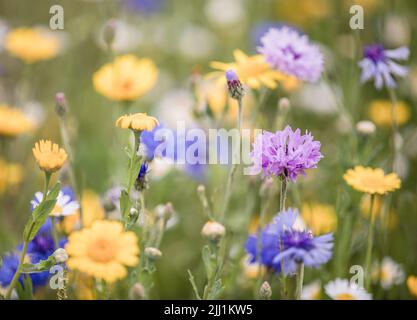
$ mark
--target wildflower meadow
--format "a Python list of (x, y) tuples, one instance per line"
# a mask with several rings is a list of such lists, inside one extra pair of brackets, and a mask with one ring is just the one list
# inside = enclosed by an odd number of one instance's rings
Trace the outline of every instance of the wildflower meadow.
[[(196, 0), (62, 0), (58, 1), (0, 0), (0, 300), (411, 300), (417, 298), (417, 44), (416, 34), (417, 2), (410, 0)], [(215, 312), (225, 315), (231, 312), (219, 307)], [(174, 306), (166, 312), (176, 313)]]

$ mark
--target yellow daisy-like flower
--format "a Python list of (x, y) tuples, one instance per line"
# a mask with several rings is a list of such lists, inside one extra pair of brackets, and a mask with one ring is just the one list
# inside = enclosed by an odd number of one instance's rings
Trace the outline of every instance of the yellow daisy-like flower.
[(317, 203), (313, 203), (311, 204), (305, 204), (302, 209), (302, 219), (313, 232), (316, 235), (332, 232), (336, 230), (337, 222), (337, 217), (333, 206), (325, 204)]
[(285, 75), (277, 71), (271, 69), (268, 63), (267, 63), (262, 55), (248, 56), (240, 50), (234, 50), (233, 55), (234, 53), (235, 62), (231, 63), (226, 63), (214, 61), (209, 65), (213, 68), (222, 71), (217, 71), (206, 74), (208, 79), (213, 78), (218, 79), (219, 83), (225, 84), (226, 80), (224, 72), (230, 69), (235, 70), (241, 82), (254, 89), (258, 89), (265, 85), (268, 88), (273, 89), (277, 87), (278, 82), (281, 83), (286, 90), (293, 90), (299, 86), (299, 81), (295, 78), (291, 76)]
[(378, 194), (382, 195), (400, 188), (401, 182), (396, 173), (391, 173), (386, 175), (382, 169), (378, 168), (377, 169), (366, 167), (361, 166), (357, 166), (353, 169), (350, 169), (345, 173), (343, 177), (346, 182), (352, 187), (356, 190), (362, 192), (372, 194)]
[[(91, 190), (84, 190), (81, 197), (82, 221), (82, 227), (90, 227), (95, 220), (101, 220), (105, 218), (105, 211), (101, 203), (99, 195), (95, 192)], [(80, 218), (80, 214), (79, 213), (64, 217), (61, 226), (62, 230), (67, 234), (71, 233), (73, 231), (79, 227), (81, 223)]]
[(409, 276), (407, 280), (407, 286), (410, 292), (413, 296), (417, 297), (417, 276)]
[(64, 164), (67, 159), (67, 154), (64, 149), (60, 148), (57, 144), (52, 142), (48, 140), (41, 140), (36, 143), (34, 148), (32, 149), (34, 157), (39, 166), (43, 171), (52, 173), (60, 169)]
[(21, 181), (23, 176), (21, 167), (19, 164), (9, 163), (8, 163), (4, 160), (0, 158), (0, 194), (4, 193), (9, 187), (12, 187), (18, 185)]
[[(392, 105), (391, 101), (387, 100), (375, 100), (370, 103), (369, 107), (369, 111), (368, 111), (370, 119), (375, 123), (380, 126), (391, 126), (393, 121), (392, 112)], [(402, 101), (398, 101), (396, 107), (396, 119), (397, 125), (401, 126), (408, 122), (411, 116), (410, 109), (409, 105)]]
[(11, 108), (4, 104), (0, 104), (0, 135), (12, 137), (30, 132), (35, 128), (34, 122), (21, 111), (16, 108)]
[(130, 101), (135, 100), (142, 96), (152, 89), (156, 83), (158, 75), (158, 71), (153, 61), (146, 58), (139, 59), (133, 55), (129, 54), (115, 58), (114, 62), (106, 64), (93, 74), (93, 84), (96, 91), (111, 100), (122, 101)]
[(159, 123), (155, 117), (149, 116), (145, 113), (138, 113), (134, 114), (130, 114), (119, 117), (116, 121), (115, 125), (120, 128), (129, 129), (136, 131), (150, 131), (154, 129)]
[(6, 36), (5, 43), (5, 47), (7, 51), (29, 64), (39, 61), (51, 59), (58, 54), (60, 46), (59, 38), (51, 32), (49, 32), (40, 28), (18, 28), (13, 30)]
[(85, 228), (70, 235), (67, 244), (65, 248), (69, 255), (67, 263), (69, 268), (81, 271), (89, 275), (107, 282), (112, 283), (127, 276), (127, 266), (130, 267), (137, 265), (139, 252), (138, 239), (134, 232), (128, 231), (124, 231), (121, 223), (116, 221), (102, 220), (94, 222), (90, 228)]

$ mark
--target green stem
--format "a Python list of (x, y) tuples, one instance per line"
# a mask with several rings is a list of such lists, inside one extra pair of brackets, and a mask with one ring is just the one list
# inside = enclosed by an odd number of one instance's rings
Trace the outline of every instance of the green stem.
[(373, 210), (375, 198), (375, 195), (372, 194), (370, 200), (369, 220), (370, 219), (368, 230), (367, 248), (365, 262), (365, 268), (366, 276), (365, 287), (368, 291), (369, 290), (371, 282), (371, 267), (372, 257), (373, 235), (374, 223)]
[(55, 250), (59, 248), (59, 244), (57, 232), (56, 225), (56, 218), (52, 216), (51, 217), (51, 224), (52, 234)]
[(301, 298), (303, 283), (304, 275), (304, 263), (298, 263), (297, 269), (296, 282), (296, 287), (295, 298), (296, 300), (300, 300)]
[[(285, 205), (287, 189), (287, 181), (285, 176), (284, 176), (282, 178), (281, 176), (281, 181), (280, 202), (280, 213), (284, 211), (285, 209)], [(284, 259), (282, 258), (280, 262), (281, 272), (281, 283), (282, 281), (281, 288), (281, 294), (282, 298), (286, 299), (287, 298), (287, 294), (286, 277), (284, 270)], [(280, 243), (280, 252), (283, 252), (283, 244), (281, 240)]]
[(18, 280), (21, 273), (21, 267), (24, 262), (28, 245), (28, 241), (25, 241), (23, 247), (20, 258), (18, 267), (11, 282), (7, 291), (5, 297), (6, 300), (10, 300), (12, 292), (16, 285)]
[[(229, 172), (226, 185), (225, 196), (222, 210), (221, 211), (219, 219), (220, 222), (223, 222), (224, 217), (229, 205), (230, 200), (231, 196), (234, 177), (236, 171), (238, 166), (238, 164), (236, 163), (232, 163), (231, 170), (230, 168)], [(241, 154), (241, 129), (243, 113), (243, 106), (242, 99), (238, 99), (238, 106), (239, 112), (238, 110), (237, 128), (239, 132), (239, 153), (237, 158), (238, 160)], [(232, 157), (235, 158), (235, 156)], [(233, 162), (233, 158), (232, 161)]]
[(399, 135), (398, 123), (397, 118), (397, 98), (396, 94), (394, 90), (390, 88), (388, 90), (391, 102), (391, 108), (392, 128), (392, 149), (393, 147), (392, 156), (392, 170), (394, 171), (396, 155), (397, 155), (397, 147), (396, 140)]

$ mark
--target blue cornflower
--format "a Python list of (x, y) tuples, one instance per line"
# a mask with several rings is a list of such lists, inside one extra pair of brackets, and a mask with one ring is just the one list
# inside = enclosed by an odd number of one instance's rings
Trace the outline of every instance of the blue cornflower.
[(408, 74), (408, 68), (407, 68), (398, 64), (393, 60), (407, 60), (410, 52), (407, 47), (401, 47), (391, 50), (386, 50), (382, 44), (373, 44), (375, 45), (366, 46), (363, 51), (364, 59), (359, 62), (359, 66), (362, 68), (361, 82), (365, 82), (373, 78), (375, 86), (379, 91), (384, 85), (389, 88), (393, 88), (397, 86), (393, 76), (403, 77)]
[[(304, 263), (305, 266), (316, 268), (329, 261), (332, 256), (333, 238), (333, 234), (328, 234), (316, 237), (315, 238), (310, 230), (303, 230), (298, 227), (296, 223), (299, 215), (297, 210), (289, 209), (278, 214), (274, 219), (272, 223), (268, 224), (261, 232), (261, 242), (260, 263), (268, 268), (272, 268), (277, 272), (281, 272), (281, 263), (284, 262), (284, 272), (287, 274), (295, 273), (297, 268), (297, 263)], [(256, 235), (250, 235), (246, 243), (246, 250), (249, 254), (252, 262), (256, 262), (258, 253), (258, 240)]]
[(147, 188), (147, 176), (146, 176), (148, 172), (148, 164), (146, 161), (141, 164), (139, 172), (137, 178), (135, 182), (135, 189), (139, 191), (143, 190)]
[(136, 11), (145, 15), (149, 15), (157, 13), (162, 9), (165, 4), (166, 0), (125, 0), (124, 2), (126, 6), (130, 9), (134, 11)]

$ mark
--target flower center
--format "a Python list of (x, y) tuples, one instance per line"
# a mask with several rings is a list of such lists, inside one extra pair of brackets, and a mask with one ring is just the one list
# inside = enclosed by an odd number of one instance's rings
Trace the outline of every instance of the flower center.
[(356, 298), (352, 295), (348, 293), (342, 293), (337, 295), (336, 296), (336, 300), (356, 300)]
[(117, 253), (117, 248), (115, 244), (111, 241), (108, 239), (102, 238), (98, 238), (92, 242), (88, 248), (87, 253), (88, 256), (93, 260), (97, 262), (104, 263), (108, 262), (114, 259)]
[(303, 249), (308, 250), (312, 248), (312, 241), (311, 241), (313, 237), (311, 232), (309, 231), (305, 231), (287, 230), (289, 231), (285, 231), (282, 237), (282, 242), (285, 249), (294, 247)]
[(286, 55), (291, 55), (294, 60), (298, 60), (301, 56), (301, 54), (296, 52), (292, 46), (288, 46), (283, 49), (282, 48), (282, 52)]
[(385, 60), (384, 47), (384, 46), (380, 44), (375, 44), (377, 45), (373, 45), (365, 47), (364, 52), (364, 56), (369, 59), (376, 63)]

